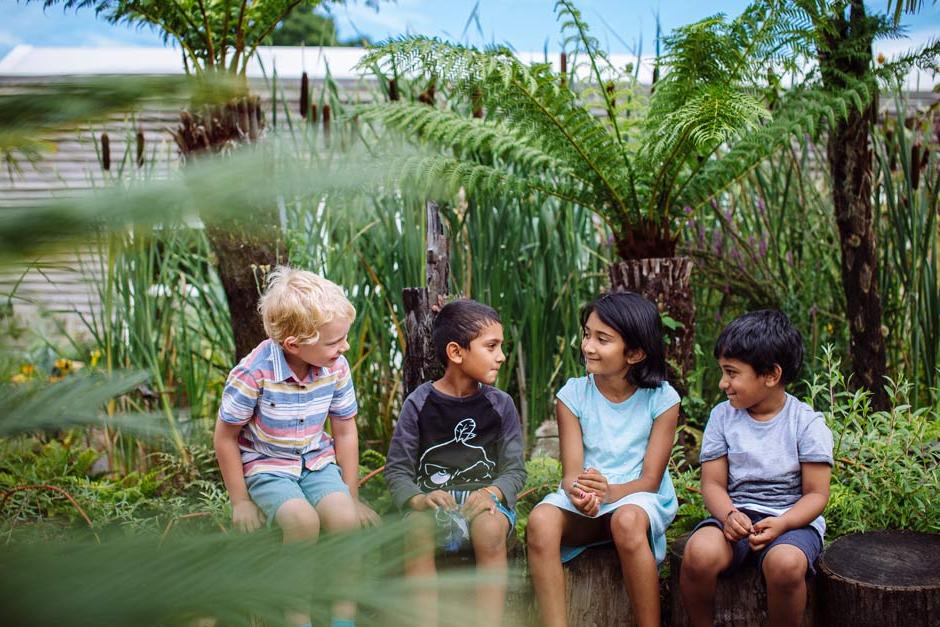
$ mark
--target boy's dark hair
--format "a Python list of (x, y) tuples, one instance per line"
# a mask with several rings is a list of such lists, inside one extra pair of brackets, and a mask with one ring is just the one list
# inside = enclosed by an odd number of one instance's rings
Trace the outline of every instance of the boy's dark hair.
[(642, 349), (646, 355), (645, 359), (629, 368), (626, 379), (632, 384), (641, 388), (657, 388), (666, 377), (666, 366), (662, 327), (659, 312), (654, 304), (642, 296), (632, 292), (624, 291), (604, 295), (582, 309), (580, 325), (584, 328), (591, 313), (595, 313), (602, 322), (616, 330), (623, 340), (628, 349)]
[(765, 309), (747, 313), (734, 320), (723, 329), (716, 342), (714, 352), (715, 358), (737, 359), (751, 366), (759, 376), (771, 373), (775, 364), (779, 365), (782, 371), (781, 383), (785, 385), (795, 379), (802, 366), (804, 348), (801, 334), (784, 313), (774, 309)]
[(482, 329), (490, 324), (502, 322), (496, 310), (489, 306), (470, 299), (459, 299), (445, 305), (436, 316), (432, 326), (432, 341), (435, 353), (442, 365), (446, 368), (448, 364), (448, 358), (446, 352), (446, 346), (451, 342), (455, 342), (464, 349), (468, 349), (472, 340), (477, 337)]

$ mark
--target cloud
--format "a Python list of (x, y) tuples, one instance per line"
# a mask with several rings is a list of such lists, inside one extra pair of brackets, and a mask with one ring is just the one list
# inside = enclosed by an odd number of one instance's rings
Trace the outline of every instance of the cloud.
[(0, 30), (0, 46), (9, 46), (11, 47), (24, 42), (22, 37), (5, 30)]
[(334, 14), (339, 18), (339, 25), (344, 31), (348, 28), (352, 33), (361, 32), (367, 35), (381, 37), (409, 32), (428, 30), (432, 25), (424, 7), (425, 3), (420, 0), (399, 0), (392, 8), (383, 4), (378, 12), (362, 4), (347, 4), (341, 9), (336, 9)]

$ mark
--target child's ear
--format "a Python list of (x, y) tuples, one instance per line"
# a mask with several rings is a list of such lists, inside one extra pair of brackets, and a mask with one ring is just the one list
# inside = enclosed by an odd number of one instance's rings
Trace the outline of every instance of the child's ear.
[(462, 363), (463, 357), (463, 348), (456, 342), (452, 341), (447, 344), (445, 348), (445, 352), (449, 360), (458, 364)]
[(284, 351), (290, 354), (295, 354), (299, 351), (299, 346), (297, 342), (297, 338), (293, 336), (288, 336), (290, 337), (285, 338), (281, 344)]
[(763, 376), (764, 382), (766, 387), (773, 387), (779, 384), (782, 378), (782, 369), (780, 365), (775, 363), (771, 371)]
[(641, 362), (646, 359), (646, 355), (645, 351), (639, 348), (629, 349), (626, 352), (626, 359), (628, 364), (632, 366), (637, 364)]

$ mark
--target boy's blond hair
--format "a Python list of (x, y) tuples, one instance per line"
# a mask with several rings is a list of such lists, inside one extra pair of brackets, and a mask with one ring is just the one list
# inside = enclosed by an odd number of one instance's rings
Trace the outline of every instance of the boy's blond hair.
[(356, 311), (338, 285), (312, 272), (291, 268), (287, 266), (279, 266), (267, 276), (267, 288), (260, 300), (258, 308), (262, 316), (265, 332), (271, 339), (279, 344), (291, 336), (297, 338), (298, 344), (315, 344), (319, 338), (319, 328), (337, 318), (355, 320)]

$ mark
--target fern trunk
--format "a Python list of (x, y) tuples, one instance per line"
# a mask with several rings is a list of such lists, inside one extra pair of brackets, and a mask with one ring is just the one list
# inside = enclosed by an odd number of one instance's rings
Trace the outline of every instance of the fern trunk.
[[(873, 157), (869, 132), (877, 110), (877, 94), (863, 110), (851, 108), (847, 116), (831, 128), (828, 139), (827, 153), (832, 182), (834, 210), (841, 243), (841, 270), (849, 329), (854, 383), (871, 391), (873, 408), (886, 409), (889, 401), (883, 384), (886, 371), (886, 352), (882, 321), (883, 310), (878, 282), (878, 257), (873, 222), (872, 197)], [(871, 46), (873, 37), (861, 0), (852, 0), (847, 19), (842, 13), (833, 16), (832, 28), (824, 31), (825, 53), (820, 54), (820, 65), (827, 87), (838, 89), (847, 87), (848, 80), (871, 82), (869, 73), (872, 62)]]
[[(216, 264), (229, 309), (237, 359), (241, 359), (266, 337), (257, 308), (257, 304), (265, 273), (277, 264), (279, 252), (283, 251), (279, 213), (274, 203), (268, 206), (256, 207), (249, 216), (227, 216), (224, 221), (216, 219), (204, 219), (206, 232), (216, 259)], [(182, 156), (189, 159), (203, 153), (220, 153), (241, 143), (256, 141), (264, 132), (264, 118), (259, 98), (248, 96), (231, 101), (224, 105), (207, 108), (196, 114), (182, 111), (180, 125), (173, 134)]]
[(666, 328), (666, 357), (670, 372), (669, 380), (682, 392), (686, 389), (684, 381), (694, 364), (694, 341), (695, 311), (690, 279), (693, 265), (689, 257), (668, 257), (664, 258), (632, 259), (612, 264), (608, 269), (612, 289), (633, 291), (644, 296), (656, 304), (660, 312), (677, 323), (674, 329)]

